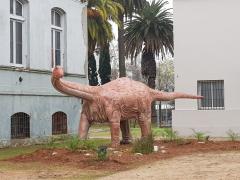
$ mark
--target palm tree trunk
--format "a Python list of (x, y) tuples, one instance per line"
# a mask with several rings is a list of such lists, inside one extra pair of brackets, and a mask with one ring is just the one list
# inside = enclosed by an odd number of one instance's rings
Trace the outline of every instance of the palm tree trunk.
[[(147, 84), (150, 88), (155, 89), (156, 71), (156, 63), (154, 53), (150, 52), (143, 52), (142, 57), (141, 66), (141, 70), (143, 78), (145, 79)], [(151, 105), (152, 113), (152, 122), (156, 123), (157, 119), (155, 107), (155, 102), (152, 102), (152, 107)]]
[[(119, 77), (126, 77), (125, 57), (125, 53), (124, 38), (124, 25), (123, 27), (124, 19), (124, 15), (122, 14), (119, 15), (119, 19), (121, 22), (122, 26), (119, 26), (118, 29), (118, 40), (119, 58)], [(125, 144), (129, 143), (131, 140), (131, 136), (129, 122), (127, 119), (126, 121), (122, 121), (120, 122), (120, 126), (122, 134), (122, 143)]]
[(119, 77), (126, 77), (126, 73), (125, 60), (125, 55), (124, 38), (124, 26), (123, 28), (124, 17), (122, 13), (119, 17), (119, 19), (121, 22), (122, 26), (119, 26), (118, 29), (118, 41), (119, 57)]

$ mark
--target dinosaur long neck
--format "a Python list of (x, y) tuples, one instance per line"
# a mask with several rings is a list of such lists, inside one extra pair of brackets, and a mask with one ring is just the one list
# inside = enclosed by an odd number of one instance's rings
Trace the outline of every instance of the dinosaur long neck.
[(184, 93), (174, 92), (163, 92), (155, 90), (151, 90), (153, 101), (168, 101), (178, 99), (200, 99), (204, 98), (202, 96), (198, 96)]
[(86, 100), (92, 101), (93, 99), (93, 91), (92, 87), (75, 83), (70, 82), (63, 80), (60, 78), (58, 78), (52, 77), (51, 81), (55, 89), (64, 94), (77, 97), (80, 98), (82, 98)]

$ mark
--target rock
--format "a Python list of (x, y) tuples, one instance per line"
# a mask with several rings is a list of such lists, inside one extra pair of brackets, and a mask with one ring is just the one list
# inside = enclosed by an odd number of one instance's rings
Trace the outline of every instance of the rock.
[(143, 154), (141, 153), (135, 153), (135, 155), (139, 156), (143, 156)]
[(166, 153), (166, 150), (161, 150), (161, 153)]
[(92, 154), (89, 153), (87, 153), (83, 155), (87, 156), (90, 156)]
[(201, 144), (205, 144), (205, 142), (200, 141), (197, 143)]
[(112, 151), (115, 149), (113, 148), (107, 148), (107, 150)]
[(116, 154), (120, 153), (120, 151), (113, 151), (114, 154)]
[(165, 146), (160, 146), (160, 149), (165, 149)]
[(57, 152), (53, 152), (52, 155), (53, 156), (57, 155), (58, 153)]

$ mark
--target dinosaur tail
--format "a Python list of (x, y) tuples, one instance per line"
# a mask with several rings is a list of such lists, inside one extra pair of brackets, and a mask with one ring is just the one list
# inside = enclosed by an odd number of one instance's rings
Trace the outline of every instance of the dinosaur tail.
[(177, 92), (163, 92), (155, 90), (153, 90), (151, 91), (152, 95), (154, 101), (168, 101), (178, 99), (202, 99), (203, 97), (204, 96), (200, 96), (189, 94)]

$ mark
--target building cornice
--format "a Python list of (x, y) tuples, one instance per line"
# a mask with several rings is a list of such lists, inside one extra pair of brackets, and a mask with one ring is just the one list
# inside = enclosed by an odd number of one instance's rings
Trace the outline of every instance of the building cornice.
[[(52, 73), (52, 71), (48, 70), (47, 70), (31, 69), (23, 67), (6, 66), (2, 66), (1, 64), (0, 69), (0, 70), (11, 71), (22, 72), (35, 73), (40, 74), (44, 74), (51, 75)], [(65, 76), (72, 77), (86, 78), (86, 75), (82, 74), (81, 74), (65, 73)]]

